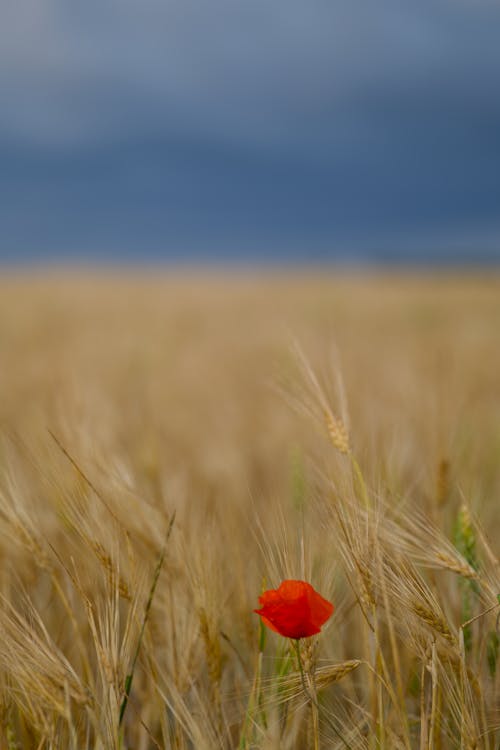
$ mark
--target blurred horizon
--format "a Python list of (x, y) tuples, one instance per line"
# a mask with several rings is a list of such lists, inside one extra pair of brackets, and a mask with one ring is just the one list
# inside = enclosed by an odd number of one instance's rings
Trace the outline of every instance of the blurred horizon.
[(369, 7), (358, 0), (313, 3), (215, 0), (209, 6), (192, 0), (121, 0), (90, 0), (85, 5), (59, 0), (7, 1), (0, 39), (0, 264), (232, 263), (451, 264), (500, 263), (500, 6), (488, 0), (424, 0), (418, 5), (385, 0)]

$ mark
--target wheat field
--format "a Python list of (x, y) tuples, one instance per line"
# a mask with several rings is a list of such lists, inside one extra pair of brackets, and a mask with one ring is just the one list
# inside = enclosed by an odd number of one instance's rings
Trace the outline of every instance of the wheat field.
[[(308, 271), (51, 272), (4, 274), (0, 282), (0, 749), (122, 750), (185, 749), (296, 750), (339, 748), (497, 749), (500, 742), (499, 612), (500, 604), (500, 278), (493, 274)], [(290, 578), (308, 581), (336, 607), (320, 635), (299, 641), (300, 664), (292, 642), (265, 628), (254, 611), (262, 591)]]

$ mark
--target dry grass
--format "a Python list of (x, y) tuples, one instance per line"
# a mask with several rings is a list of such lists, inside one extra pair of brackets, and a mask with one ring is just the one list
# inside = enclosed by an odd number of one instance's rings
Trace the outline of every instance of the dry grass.
[[(499, 611), (500, 381), (500, 277), (427, 275), (239, 274), (80, 277), (54, 274), (4, 277), (0, 284), (0, 748), (212, 750), (216, 748), (304, 750), (308, 748), (495, 749), (500, 741)], [(252, 611), (263, 586), (275, 586), (285, 577), (308, 579), (337, 609), (319, 637), (300, 644), (304, 675), (289, 642), (262, 628)]]

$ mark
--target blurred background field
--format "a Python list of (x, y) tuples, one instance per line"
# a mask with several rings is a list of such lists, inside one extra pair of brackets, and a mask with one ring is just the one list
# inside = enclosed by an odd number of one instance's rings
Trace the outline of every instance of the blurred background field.
[[(254, 608), (263, 585), (277, 586), (283, 577), (306, 578), (337, 605), (334, 616), (318, 640), (317, 668), (360, 660), (340, 683), (328, 673), (321, 699), (320, 747), (494, 747), (498, 722), (497, 651), (491, 652), (498, 580), (500, 414), (500, 280), (495, 274), (450, 272), (236, 271), (210, 271), (5, 273), (0, 283), (1, 567), (1, 747), (76, 748), (314, 748), (308, 705), (284, 640), (269, 632), (264, 645)], [(174, 510), (176, 516), (134, 676), (130, 703), (120, 727), (119, 711), (165, 529)], [(371, 501), (363, 511), (363, 492), (347, 457), (331, 445), (321, 399), (346, 426)], [(373, 595), (369, 619), (380, 624), (378, 644), (386, 658), (391, 689), (381, 689), (370, 675), (380, 669), (380, 658), (367, 645), (362, 603)], [(491, 613), (479, 619), (467, 644), (461, 642), (459, 624), (489, 608)], [(316, 373), (321, 388), (311, 387), (297, 344)], [(370, 569), (376, 594), (363, 590), (363, 565)], [(405, 586), (398, 590), (391, 565), (400, 565)], [(437, 626), (432, 626), (433, 596), (438, 602)], [(352, 531), (342, 538), (339, 517)]]
[(330, 388), (340, 372), (343, 377), (355, 444), (365, 460), (377, 463), (382, 452), (398, 471), (411, 468), (420, 492), (430, 494), (437, 460), (452, 459), (464, 490), (489, 495), (500, 440), (498, 391), (500, 310), (500, 283), (496, 274), (439, 272), (431, 273), (312, 271), (217, 272), (135, 273), (6, 275), (1, 284), (2, 401), (0, 407), (3, 426), (25, 435), (51, 428), (72, 441), (89, 440), (83, 447), (108, 456), (118, 447), (142, 470), (153, 460), (170, 481), (197, 477), (213, 486), (228, 480), (239, 497), (283, 488), (293, 447), (310, 439), (307, 420), (299, 420), (277, 387), (293, 387), (294, 370), (293, 343), (298, 342)]

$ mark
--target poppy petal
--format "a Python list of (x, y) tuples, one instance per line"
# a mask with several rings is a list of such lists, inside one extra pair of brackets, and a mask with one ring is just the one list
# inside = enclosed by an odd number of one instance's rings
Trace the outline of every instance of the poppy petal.
[(285, 580), (280, 584), (279, 588), (266, 591), (259, 597), (260, 609), (254, 611), (261, 616), (262, 620), (266, 626), (286, 637), (297, 639), (311, 636), (320, 632), (322, 625), (329, 619), (334, 609), (333, 605), (325, 599), (307, 582), (298, 580)]

